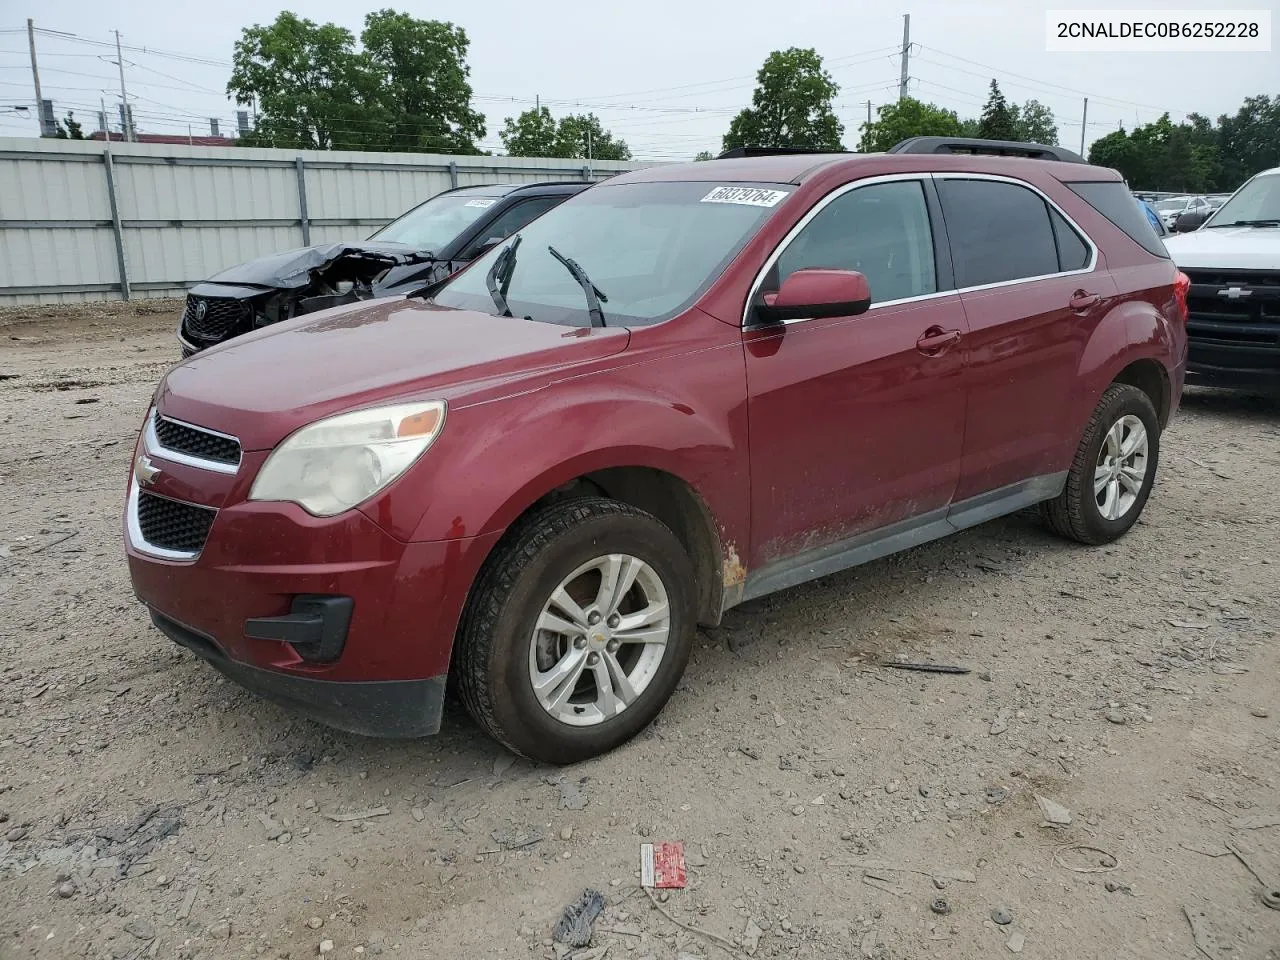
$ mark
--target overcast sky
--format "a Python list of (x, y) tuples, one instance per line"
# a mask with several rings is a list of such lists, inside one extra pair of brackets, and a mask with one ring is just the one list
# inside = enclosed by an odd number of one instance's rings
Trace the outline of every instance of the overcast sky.
[[(386, 5), (420, 16), (451, 19), (469, 33), (472, 89), (489, 122), (483, 146), (498, 151), (502, 120), (532, 106), (536, 96), (556, 114), (592, 110), (642, 158), (685, 159), (704, 149), (716, 151), (732, 114), (750, 102), (754, 75), (770, 51), (793, 46), (816, 47), (842, 90), (836, 101), (847, 147), (855, 148), (868, 99), (874, 106), (896, 100), (903, 13), (911, 13), (911, 94), (976, 117), (994, 76), (1010, 100), (1037, 99), (1054, 109), (1063, 144), (1080, 146), (1082, 96), (1089, 95), (1087, 141), (1169, 112), (1176, 122), (1193, 110), (1213, 117), (1236, 110), (1245, 96), (1280, 93), (1280, 51), (1227, 54), (1105, 54), (1045, 53), (1044, 12), (1064, 2), (909, 0), (909, 5), (835, 4), (828, 0), (738, 0), (737, 4), (666, 0), (610, 5), (554, 0), (503, 0), (438, 6), (333, 0), (288, 4), (243, 0), (196, 3), (167, 0), (27, 0), (7, 0), (0, 16), (0, 108), (33, 101), (24, 19), (33, 16), (38, 27), (103, 42), (118, 28), (125, 44), (216, 61), (196, 63), (148, 52), (126, 52), (126, 80), (139, 129), (160, 133), (208, 132), (208, 117), (220, 117), (224, 133), (234, 122), (235, 107), (224, 94), (234, 42), (244, 26), (269, 23), (281, 8), (345, 26), (358, 36), (365, 12)], [(71, 39), (37, 35), (43, 97), (54, 99), (59, 116), (71, 107), (89, 130), (96, 125), (96, 105), (103, 96), (112, 112), (120, 97), (113, 52)], [(36, 135), (37, 121), (0, 109), (0, 135)], [(1130, 8), (1138, 4), (1093, 0), (1089, 8)], [(1275, 0), (1237, 5), (1274, 10)], [(1203, 0), (1172, 8), (1214, 7)]]

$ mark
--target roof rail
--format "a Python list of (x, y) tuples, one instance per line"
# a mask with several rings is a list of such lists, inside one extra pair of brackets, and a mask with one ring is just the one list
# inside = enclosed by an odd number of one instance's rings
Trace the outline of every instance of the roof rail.
[(1006, 156), (1076, 163), (1087, 163), (1082, 156), (1065, 148), (1034, 143), (968, 138), (959, 138), (932, 136), (918, 136), (901, 141), (887, 152), (893, 154), (965, 154)]
[(735, 147), (721, 153), (714, 159), (726, 159), (743, 158), (778, 155), (843, 153), (848, 151), (784, 147)]

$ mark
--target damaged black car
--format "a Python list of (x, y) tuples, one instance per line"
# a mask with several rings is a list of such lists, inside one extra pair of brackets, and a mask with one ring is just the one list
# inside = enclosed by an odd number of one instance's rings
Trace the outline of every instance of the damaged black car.
[(177, 334), (184, 357), (257, 328), (297, 316), (356, 301), (405, 294), (444, 279), (551, 208), (590, 185), (582, 182), (503, 184), (465, 187), (441, 193), (410, 210), (363, 241), (321, 244), (272, 255), (232, 267), (189, 289)]

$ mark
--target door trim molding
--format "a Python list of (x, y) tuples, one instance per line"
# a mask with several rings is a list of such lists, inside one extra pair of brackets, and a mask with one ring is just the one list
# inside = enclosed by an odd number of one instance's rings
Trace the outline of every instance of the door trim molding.
[(1011, 513), (1057, 496), (1065, 487), (1067, 471), (1038, 476), (974, 496), (963, 501), (774, 562), (748, 574), (740, 594), (732, 597), (727, 590), (723, 607), (725, 611), (738, 603), (785, 589), (884, 557)]

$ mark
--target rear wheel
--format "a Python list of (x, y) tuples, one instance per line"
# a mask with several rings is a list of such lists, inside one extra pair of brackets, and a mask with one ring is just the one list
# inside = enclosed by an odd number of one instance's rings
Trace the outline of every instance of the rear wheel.
[(1148, 395), (1133, 385), (1114, 383), (1105, 391), (1082, 436), (1062, 494), (1042, 505), (1042, 513), (1049, 526), (1058, 534), (1090, 545), (1112, 542), (1128, 531), (1139, 518), (1154, 483), (1159, 453), (1160, 431), (1158, 416)]
[(684, 548), (669, 528), (642, 510), (604, 498), (583, 498), (551, 504), (521, 521), (487, 562), (473, 590), (459, 631), (456, 672), (458, 687), (471, 715), (494, 737), (519, 754), (551, 763), (571, 763), (608, 751), (634, 736), (655, 717), (675, 689), (687, 662), (694, 633), (694, 572)]

